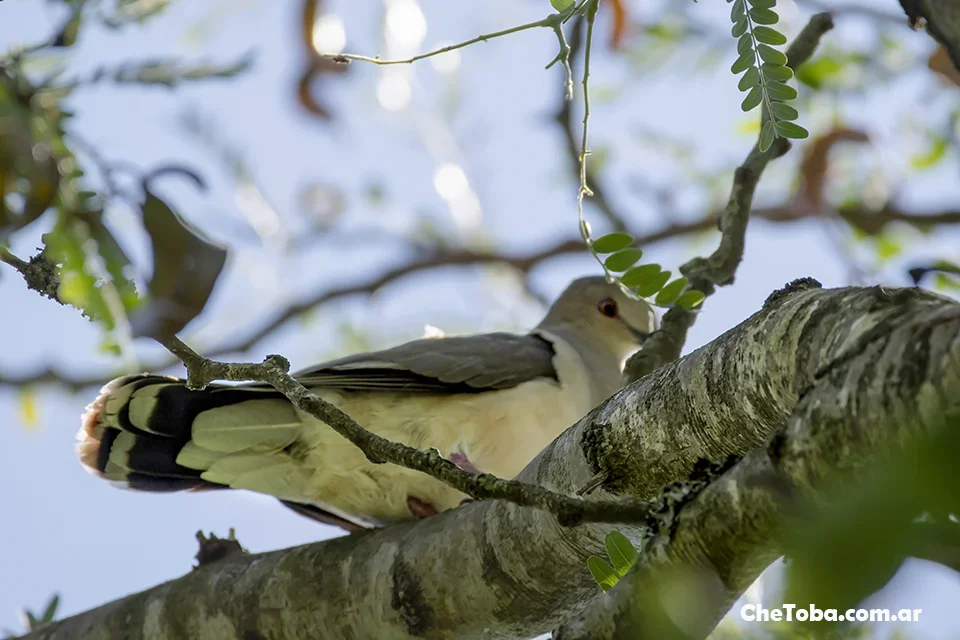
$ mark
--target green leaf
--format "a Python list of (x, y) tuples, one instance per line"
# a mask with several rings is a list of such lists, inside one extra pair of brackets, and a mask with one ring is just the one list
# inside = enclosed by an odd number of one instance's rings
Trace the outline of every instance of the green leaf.
[(735, 0), (731, 7), (731, 21), (736, 22), (742, 18), (746, 17), (746, 9), (744, 0)]
[(769, 120), (764, 123), (761, 134), (759, 144), (760, 151), (764, 152), (768, 150), (776, 137), (776, 128), (772, 120)]
[(843, 69), (843, 64), (837, 59), (827, 55), (814, 59), (800, 66), (795, 72), (799, 81), (815, 89), (819, 89), (823, 84), (841, 73)]
[(739, 91), (747, 91), (759, 85), (760, 83), (760, 73), (758, 67), (750, 67), (742, 77), (738, 85)]
[(767, 63), (761, 65), (762, 74), (767, 81), (778, 81), (783, 82), (789, 80), (793, 75), (793, 71), (788, 67), (780, 65), (774, 65)]
[(753, 40), (749, 34), (743, 34), (740, 38), (738, 42), (738, 54), (743, 55), (749, 52), (753, 52)]
[(642, 250), (635, 248), (629, 248), (618, 251), (606, 258), (604, 264), (608, 270), (615, 272), (620, 272), (625, 271), (638, 262), (641, 258), (643, 254)]
[(705, 294), (698, 290), (692, 289), (683, 293), (676, 301), (675, 305), (686, 310), (691, 310), (701, 305), (705, 298)]
[(587, 561), (587, 564), (591, 574), (600, 587), (606, 592), (615, 586), (619, 580), (618, 575), (608, 563), (598, 556), (590, 556)]
[(738, 38), (744, 34), (747, 30), (748, 23), (745, 17), (736, 21), (731, 29), (731, 33), (734, 38)]
[(151, 192), (145, 179), (144, 187), (146, 198), (141, 207), (144, 226), (150, 238), (153, 258), (153, 273), (148, 286), (151, 298), (145, 307), (130, 320), (134, 336), (149, 336), (163, 339), (178, 332), (203, 310), (226, 261), (227, 252), (225, 248), (206, 239), (176, 214), (169, 205)]
[(753, 35), (759, 42), (771, 45), (782, 45), (787, 43), (787, 37), (775, 29), (769, 27), (757, 25), (753, 31)]
[(605, 538), (605, 546), (607, 554), (611, 561), (616, 572), (620, 577), (624, 576), (635, 563), (638, 557), (638, 552), (630, 541), (621, 533), (615, 530), (608, 533)]
[(796, 89), (780, 82), (767, 83), (766, 88), (771, 100), (784, 101), (794, 100), (798, 95)]
[(748, 112), (760, 104), (762, 100), (762, 94), (761, 87), (757, 86), (752, 89), (741, 103), (741, 108), (743, 112)]
[(899, 255), (902, 251), (902, 241), (888, 234), (884, 234), (876, 238), (875, 245), (879, 262), (885, 262)]
[(942, 273), (937, 273), (934, 277), (933, 284), (934, 288), (941, 291), (960, 291), (960, 281), (957, 277)]
[(46, 623), (52, 622), (54, 620), (59, 604), (59, 594), (54, 594), (48, 603), (41, 617), (41, 622)]
[(785, 138), (802, 139), (809, 137), (809, 132), (803, 127), (792, 122), (784, 121), (779, 121), (776, 125), (778, 134)]
[(762, 60), (767, 63), (775, 65), (785, 65), (787, 61), (787, 56), (780, 51), (766, 44), (759, 44), (757, 49)]
[(647, 281), (635, 287), (634, 291), (642, 297), (648, 297), (653, 295), (660, 291), (670, 278), (671, 271), (661, 271)]
[(789, 105), (781, 102), (773, 102), (770, 104), (772, 112), (774, 118), (779, 121), (788, 121), (797, 119), (799, 114), (796, 109)]
[(755, 54), (751, 51), (742, 55), (735, 61), (731, 67), (731, 72), (734, 74), (738, 74), (755, 65), (756, 61)]
[(679, 277), (668, 284), (659, 292), (655, 300), (656, 304), (661, 305), (669, 305), (677, 299), (687, 285), (688, 281), (687, 277)]
[(648, 264), (632, 268), (625, 272), (620, 278), (621, 283), (629, 288), (633, 288), (646, 282), (660, 273), (662, 267), (658, 264)]
[(948, 148), (948, 142), (946, 138), (939, 136), (933, 139), (930, 149), (925, 153), (913, 156), (910, 160), (910, 164), (913, 169), (920, 170), (928, 169), (936, 165), (944, 158)]
[(776, 0), (749, 0), (749, 4), (754, 8), (765, 9), (772, 9), (776, 4)]
[(633, 243), (634, 239), (630, 234), (622, 232), (613, 232), (600, 237), (594, 240), (591, 246), (595, 252), (604, 254), (619, 251), (628, 247)]
[(759, 25), (769, 25), (776, 24), (779, 20), (778, 15), (773, 11), (769, 9), (759, 8), (754, 8), (749, 11), (750, 18)]
[(569, 9), (574, 3), (574, 0), (549, 0), (554, 9), (561, 13), (563, 13)]

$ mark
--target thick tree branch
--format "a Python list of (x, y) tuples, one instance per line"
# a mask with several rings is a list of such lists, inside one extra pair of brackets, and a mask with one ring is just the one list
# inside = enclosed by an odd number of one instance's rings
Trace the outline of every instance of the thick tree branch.
[[(917, 289), (850, 288), (827, 291), (798, 285), (773, 294), (760, 312), (698, 351), (663, 367), (609, 399), (547, 447), (518, 478), (569, 495), (602, 471), (608, 479), (597, 490), (601, 497), (659, 498), (664, 508), (653, 515), (646, 528), (616, 527), (644, 549), (639, 565), (654, 573), (661, 567), (692, 566), (715, 576), (716, 601), (700, 630), (719, 617), (725, 605), (751, 581), (778, 550), (776, 535), (784, 505), (779, 495), (814, 495), (833, 472), (845, 473), (884, 450), (934, 429), (943, 416), (960, 410), (960, 304)], [(142, 637), (146, 639), (276, 637), (342, 638), (346, 637), (525, 638), (556, 628), (585, 608), (607, 608), (585, 566), (586, 556), (603, 552), (602, 540), (609, 527), (597, 524), (562, 528), (549, 513), (497, 500), (470, 504), (426, 520), (273, 553), (227, 559), (166, 584), (34, 632), (29, 638), (82, 640), (112, 637)], [(747, 457), (710, 484), (682, 482), (663, 494), (661, 487), (686, 479), (701, 459), (721, 459), (732, 454)]]

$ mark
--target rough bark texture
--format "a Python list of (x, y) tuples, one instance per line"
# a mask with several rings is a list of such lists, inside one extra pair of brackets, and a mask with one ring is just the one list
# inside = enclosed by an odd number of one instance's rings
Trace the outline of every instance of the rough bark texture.
[[(173, 581), (34, 632), (30, 638), (82, 640), (116, 638), (308, 639), (323, 638), (528, 638), (574, 620), (562, 632), (565, 638), (635, 637), (637, 618), (622, 615), (623, 590), (647, 588), (663, 567), (686, 565), (712, 577), (704, 596), (709, 602), (697, 629), (708, 629), (777, 553), (777, 534), (788, 495), (815, 495), (829, 473), (857, 470), (882, 450), (932, 428), (948, 413), (960, 412), (960, 304), (917, 289), (850, 288), (824, 291), (804, 280), (772, 295), (759, 313), (702, 348), (621, 391), (556, 439), (520, 476), (571, 495), (602, 471), (608, 478), (593, 495), (599, 498), (619, 496), (661, 497), (661, 509), (648, 528), (616, 526), (643, 547), (637, 571), (602, 600), (584, 562), (588, 554), (601, 553), (603, 536), (611, 527), (592, 523), (564, 529), (546, 512), (502, 502), (480, 502), (419, 522), (266, 554), (230, 558)], [(749, 454), (730, 468), (692, 472), (701, 457), (714, 460)]]

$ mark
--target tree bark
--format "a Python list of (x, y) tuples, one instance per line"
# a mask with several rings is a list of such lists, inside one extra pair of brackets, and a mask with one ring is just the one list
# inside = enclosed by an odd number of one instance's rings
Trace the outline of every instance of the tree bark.
[[(603, 536), (615, 527), (643, 548), (637, 570), (620, 584), (641, 588), (664, 567), (682, 565), (703, 571), (701, 611), (690, 637), (711, 629), (735, 599), (779, 553), (778, 531), (788, 499), (816, 494), (830, 474), (859, 469), (879, 453), (935, 428), (944, 415), (960, 411), (960, 303), (919, 289), (850, 288), (823, 290), (806, 279), (773, 294), (758, 313), (697, 351), (650, 374), (606, 401), (551, 443), (519, 477), (571, 495), (602, 473), (607, 480), (591, 495), (598, 498), (633, 496), (658, 500), (658, 511), (644, 526), (587, 524), (563, 528), (546, 512), (502, 502), (479, 502), (418, 522), (260, 555), (232, 557), (167, 583), (35, 631), (28, 638), (84, 640), (115, 638), (173, 639), (462, 638), (528, 638), (563, 625), (561, 638), (629, 637), (649, 621), (642, 616), (623, 614), (630, 595), (619, 585), (604, 599), (585, 566), (588, 555), (603, 553)], [(726, 461), (720, 466), (703, 468), (702, 459)]]

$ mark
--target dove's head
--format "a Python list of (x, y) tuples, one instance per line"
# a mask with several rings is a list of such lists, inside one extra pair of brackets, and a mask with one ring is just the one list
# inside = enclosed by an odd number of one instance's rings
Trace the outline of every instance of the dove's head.
[(605, 348), (618, 358), (624, 359), (639, 349), (643, 341), (655, 328), (655, 316), (652, 309), (645, 301), (631, 299), (615, 284), (608, 283), (603, 276), (579, 278), (570, 284), (553, 304), (538, 328), (566, 337), (574, 337), (581, 341), (592, 343)]

